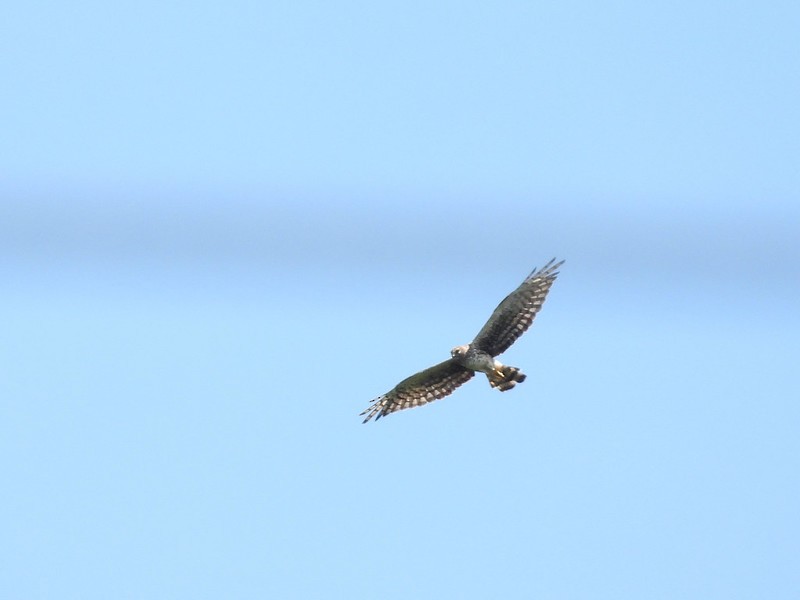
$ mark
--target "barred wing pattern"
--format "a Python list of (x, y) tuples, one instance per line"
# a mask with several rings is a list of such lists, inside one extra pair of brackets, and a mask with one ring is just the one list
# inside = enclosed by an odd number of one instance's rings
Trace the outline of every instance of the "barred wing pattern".
[(361, 415), (367, 415), (362, 423), (368, 423), (374, 416), (376, 420), (393, 412), (419, 406), (445, 397), (474, 376), (474, 371), (467, 369), (452, 359), (448, 360), (418, 373), (404, 380), (387, 393), (373, 400), (370, 406)]
[(502, 354), (529, 328), (544, 302), (546, 297), (558, 274), (558, 269), (564, 261), (556, 263), (554, 258), (538, 271), (534, 270), (517, 289), (507, 296), (497, 307), (489, 319), (472, 342), (472, 346), (495, 356)]

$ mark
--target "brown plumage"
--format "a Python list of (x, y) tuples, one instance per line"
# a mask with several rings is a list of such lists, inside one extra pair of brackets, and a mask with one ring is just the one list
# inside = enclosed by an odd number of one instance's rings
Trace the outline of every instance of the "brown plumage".
[(493, 356), (497, 356), (505, 352), (532, 324), (558, 274), (557, 270), (565, 261), (555, 262), (554, 258), (538, 271), (534, 270), (523, 282), (498, 305), (490, 318), (476, 336), (472, 344), (480, 348)]
[(464, 367), (456, 362), (452, 358), (414, 375), (402, 381), (388, 393), (374, 400), (370, 407), (360, 414), (366, 416), (363, 422), (367, 422), (374, 417), (379, 418), (393, 412), (422, 405), (432, 401), (440, 399), (450, 394), (458, 387), (473, 377), (475, 372)]
[(532, 324), (558, 274), (557, 270), (565, 261), (556, 262), (554, 258), (539, 270), (534, 270), (519, 287), (506, 297), (497, 307), (471, 344), (455, 347), (451, 352), (451, 358), (416, 374), (402, 381), (389, 392), (374, 399), (369, 407), (361, 413), (365, 423), (373, 418), (378, 419), (390, 413), (421, 405), (445, 397), (471, 378), (476, 370), (485, 373), (491, 386), (505, 392), (525, 380), (526, 376), (517, 368), (502, 364), (494, 358), (509, 348)]
[(519, 368), (508, 366), (504, 366), (497, 370), (487, 374), (491, 388), (496, 388), (502, 391), (506, 391), (514, 387), (516, 383), (521, 383), (526, 379), (526, 375), (521, 372)]

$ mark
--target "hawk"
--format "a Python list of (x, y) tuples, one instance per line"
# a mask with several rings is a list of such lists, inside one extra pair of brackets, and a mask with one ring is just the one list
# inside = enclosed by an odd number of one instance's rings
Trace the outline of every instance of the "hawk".
[(445, 397), (473, 377), (476, 371), (486, 374), (491, 387), (503, 391), (509, 390), (526, 378), (519, 368), (503, 365), (495, 357), (506, 351), (532, 324), (558, 274), (557, 269), (565, 262), (552, 259), (543, 268), (534, 271), (511, 293), (498, 305), (487, 322), (470, 344), (457, 346), (451, 350), (451, 358), (416, 374), (402, 381), (390, 391), (374, 399), (366, 410), (361, 413), (366, 424), (373, 416), (376, 420), (393, 412), (419, 406)]

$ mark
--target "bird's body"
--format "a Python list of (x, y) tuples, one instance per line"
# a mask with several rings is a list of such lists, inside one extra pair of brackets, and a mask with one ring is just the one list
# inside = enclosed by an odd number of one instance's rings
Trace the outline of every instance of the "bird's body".
[(465, 367), (474, 371), (482, 372), (487, 374), (502, 366), (496, 359), (486, 352), (474, 347), (470, 344), (455, 347), (451, 352), (451, 356), (460, 364)]
[(469, 370), (483, 373), (487, 375), (490, 385), (504, 391), (513, 388), (516, 383), (524, 381), (526, 376), (516, 368), (504, 365), (490, 354), (470, 344), (454, 347), (450, 354), (454, 361)]
[(518, 368), (504, 365), (494, 358), (509, 348), (530, 326), (541, 307), (563, 261), (556, 264), (554, 258), (539, 271), (535, 270), (526, 278), (520, 286), (503, 300), (471, 343), (453, 348), (450, 359), (405, 379), (389, 392), (373, 400), (371, 406), (360, 414), (365, 415), (364, 424), (374, 417), (377, 419), (396, 411), (421, 405), (445, 397), (474, 376), (475, 371), (485, 373), (491, 386), (505, 392), (527, 378)]

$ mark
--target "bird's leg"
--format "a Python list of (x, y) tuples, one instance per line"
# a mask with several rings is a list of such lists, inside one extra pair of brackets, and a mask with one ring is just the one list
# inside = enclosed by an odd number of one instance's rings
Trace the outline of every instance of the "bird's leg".
[(494, 374), (501, 378), (504, 376), (503, 370), (504, 366), (504, 365), (497, 360), (494, 360), (493, 367)]

